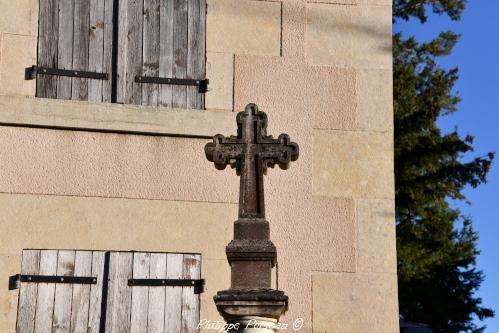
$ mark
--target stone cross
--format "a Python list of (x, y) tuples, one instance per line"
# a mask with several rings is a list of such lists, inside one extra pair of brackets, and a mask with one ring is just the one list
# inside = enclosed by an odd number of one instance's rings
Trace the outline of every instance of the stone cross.
[[(282, 134), (276, 139), (266, 133), (267, 117), (255, 104), (248, 104), (243, 112), (238, 113), (236, 120), (238, 128), (237, 135), (227, 138), (219, 134), (215, 135), (212, 142), (205, 145), (205, 152), (209, 161), (214, 162), (216, 168), (221, 170), (230, 165), (235, 168), (240, 179), (239, 216), (234, 225), (234, 238), (226, 247), (227, 258), (231, 267), (231, 288), (219, 292), (213, 297), (218, 310), (227, 322), (246, 327), (233, 332), (274, 332), (277, 319), (287, 310), (288, 298), (283, 291), (271, 289), (271, 274), (276, 262), (276, 249), (270, 238), (269, 223), (265, 219), (263, 176), (268, 167), (273, 167), (277, 164), (283, 169), (287, 169), (291, 161), (297, 160), (299, 153), (298, 144), (291, 142), (288, 134)], [(260, 324), (270, 325), (268, 329), (262, 329)]]
[(240, 178), (239, 218), (265, 218), (265, 211), (263, 181), (263, 174), (266, 173), (268, 167), (274, 167), (277, 163), (281, 169), (288, 169), (290, 161), (297, 161), (299, 154), (299, 148), (297, 144), (290, 141), (288, 134), (282, 134), (276, 139), (266, 134), (267, 122), (267, 115), (259, 110), (256, 104), (248, 104), (243, 112), (238, 113), (236, 120), (238, 128), (237, 135), (227, 138), (220, 134), (215, 135), (212, 143), (208, 143), (204, 149), (208, 160), (214, 162), (216, 169), (223, 170), (229, 164), (235, 169)]

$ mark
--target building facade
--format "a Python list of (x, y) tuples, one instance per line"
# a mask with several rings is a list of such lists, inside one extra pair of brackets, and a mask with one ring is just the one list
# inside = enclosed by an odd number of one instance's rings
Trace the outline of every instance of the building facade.
[[(15, 332), (20, 290), (7, 290), (8, 278), (22, 271), (23, 249), (49, 249), (74, 251), (89, 250), (195, 254), (205, 286), (200, 298), (198, 319), (221, 320), (211, 296), (230, 285), (230, 273), (224, 250), (232, 235), (232, 222), (237, 218), (238, 178), (233, 170), (217, 171), (204, 155), (204, 146), (214, 134), (235, 135), (235, 115), (249, 103), (256, 103), (269, 117), (268, 134), (288, 133), (300, 146), (300, 159), (286, 172), (269, 171), (265, 179), (267, 217), (278, 253), (278, 265), (274, 270), (274, 284), (289, 296), (289, 309), (282, 321), (292, 323), (303, 319), (302, 332), (398, 332), (398, 319), (394, 205), (391, 39), (391, 0), (215, 0), (129, 1), (93, 0), (83, 1), (47, 0), (0, 1), (0, 277), (6, 283), (0, 290), (0, 332)], [(138, 76), (210, 80), (206, 92), (195, 81), (187, 84), (139, 83)], [(43, 68), (106, 74), (106, 80), (90, 78), (73, 73), (43, 74)], [(164, 31), (172, 31), (171, 45), (165, 40)]]

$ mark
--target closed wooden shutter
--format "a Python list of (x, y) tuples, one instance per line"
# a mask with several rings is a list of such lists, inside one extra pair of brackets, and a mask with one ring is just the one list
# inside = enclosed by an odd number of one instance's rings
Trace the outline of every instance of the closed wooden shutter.
[[(39, 11), (39, 25), (38, 56), (37, 67), (61, 70), (68, 70), (74, 73), (88, 72), (97, 73), (110, 73), (112, 64), (113, 14), (113, 0), (40, 0)], [(112, 80), (106, 80), (58, 75), (47, 75), (40, 69), (37, 78), (37, 96), (49, 98), (111, 102)]]
[(133, 332), (156, 333), (179, 333), (196, 332), (199, 319), (199, 296), (192, 286), (130, 286), (130, 279), (199, 279), (201, 256), (196, 254), (124, 252), (84, 251), (58, 250), (24, 250), (23, 256), (21, 276), (30, 276), (85, 277), (95, 278), (95, 284), (28, 282), (21, 282), (18, 307), (17, 333), (47, 333), (51, 332), (94, 333), (128, 333)]
[[(48, 73), (41, 70), (37, 72), (37, 97), (110, 102), (157, 106), (164, 106), (195, 109), (204, 109), (204, 90), (198, 82), (205, 79), (205, 42), (206, 0), (65, 0), (40, 0), (39, 18), (38, 67), (80, 73), (76, 78), (67, 74)], [(188, 82), (164, 83), (166, 82), (144, 83), (135, 79), (139, 76), (149, 78), (176, 79), (190, 79), (194, 84)], [(108, 79), (81, 77), (82, 72), (106, 74)]]
[(122, 103), (169, 106), (183, 108), (202, 109), (204, 105), (204, 95), (197, 86), (148, 83), (140, 83), (135, 80), (136, 76), (201, 80), (205, 78), (205, 32), (206, 0), (172, 0), (168, 1), (154, 0), (129, 0), (120, 2), (119, 15), (118, 88), (117, 101)]

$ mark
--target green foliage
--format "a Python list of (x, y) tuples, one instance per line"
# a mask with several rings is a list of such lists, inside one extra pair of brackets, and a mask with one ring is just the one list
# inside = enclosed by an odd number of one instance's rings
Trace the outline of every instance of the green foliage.
[(430, 7), (434, 13), (440, 15), (446, 13), (452, 20), (459, 20), (468, 0), (394, 0), (393, 7), (393, 12), (394, 18), (401, 18), (407, 20), (412, 17), (418, 18), (423, 24), (427, 19), (427, 11)]
[[(470, 219), (449, 205), (449, 200), (466, 200), (461, 191), (467, 186), (476, 187), (485, 182), (493, 157), (492, 153), (463, 162), (473, 150), (473, 137), (469, 135), (462, 137), (457, 130), (443, 134), (436, 124), (439, 118), (456, 111), (460, 98), (451, 91), (458, 77), (458, 68), (444, 70), (437, 65), (436, 58), (450, 54), (459, 36), (447, 30), (429, 43), (419, 43), (413, 38), (403, 39), (401, 34), (393, 35), (395, 162), (399, 304), (401, 319), (428, 324), (435, 333), (483, 332), (484, 328), (476, 326), (473, 322), (475, 317), (482, 319), (495, 315), (492, 310), (481, 306), (482, 300), (474, 295), (483, 280), (483, 274), (475, 268), (479, 252), (476, 247), (477, 235), (473, 230)], [(419, 18), (423, 23), (426, 19), (425, 10), (431, 5), (435, 13), (447, 13), (452, 19), (458, 19), (465, 5), (464, 0), (430, 1), (394, 0), (394, 17), (406, 19), (412, 16)]]

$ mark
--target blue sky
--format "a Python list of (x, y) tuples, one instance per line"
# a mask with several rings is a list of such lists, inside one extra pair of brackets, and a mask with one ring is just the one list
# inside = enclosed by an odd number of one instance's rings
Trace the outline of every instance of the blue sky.
[(459, 80), (455, 87), (462, 99), (457, 112), (439, 121), (441, 129), (450, 131), (456, 126), (461, 134), (472, 134), (475, 138), (475, 151), (464, 160), (483, 155), (490, 151), (496, 151), (496, 160), (488, 177), (488, 183), (476, 189), (466, 189), (465, 194), (472, 204), (457, 203), (464, 213), (472, 217), (474, 228), (478, 231), (480, 238), (478, 244), (481, 254), (478, 259), (478, 267), (487, 275), (478, 293), (483, 300), (484, 305), (493, 308), (496, 312), (496, 318), (485, 320), (487, 333), (499, 333), (499, 37), (499, 20), (497, 16), (499, 12), (499, 0), (486, 0), (484, 1), (469, 1), (461, 21), (453, 22), (446, 17), (431, 16), (423, 26), (416, 20), (395, 22), (393, 31), (402, 31), (405, 37), (413, 35), (420, 41), (427, 41), (437, 36), (440, 31), (453, 30), (463, 36), (450, 56), (441, 59), (439, 62), (444, 68), (459, 67)]

